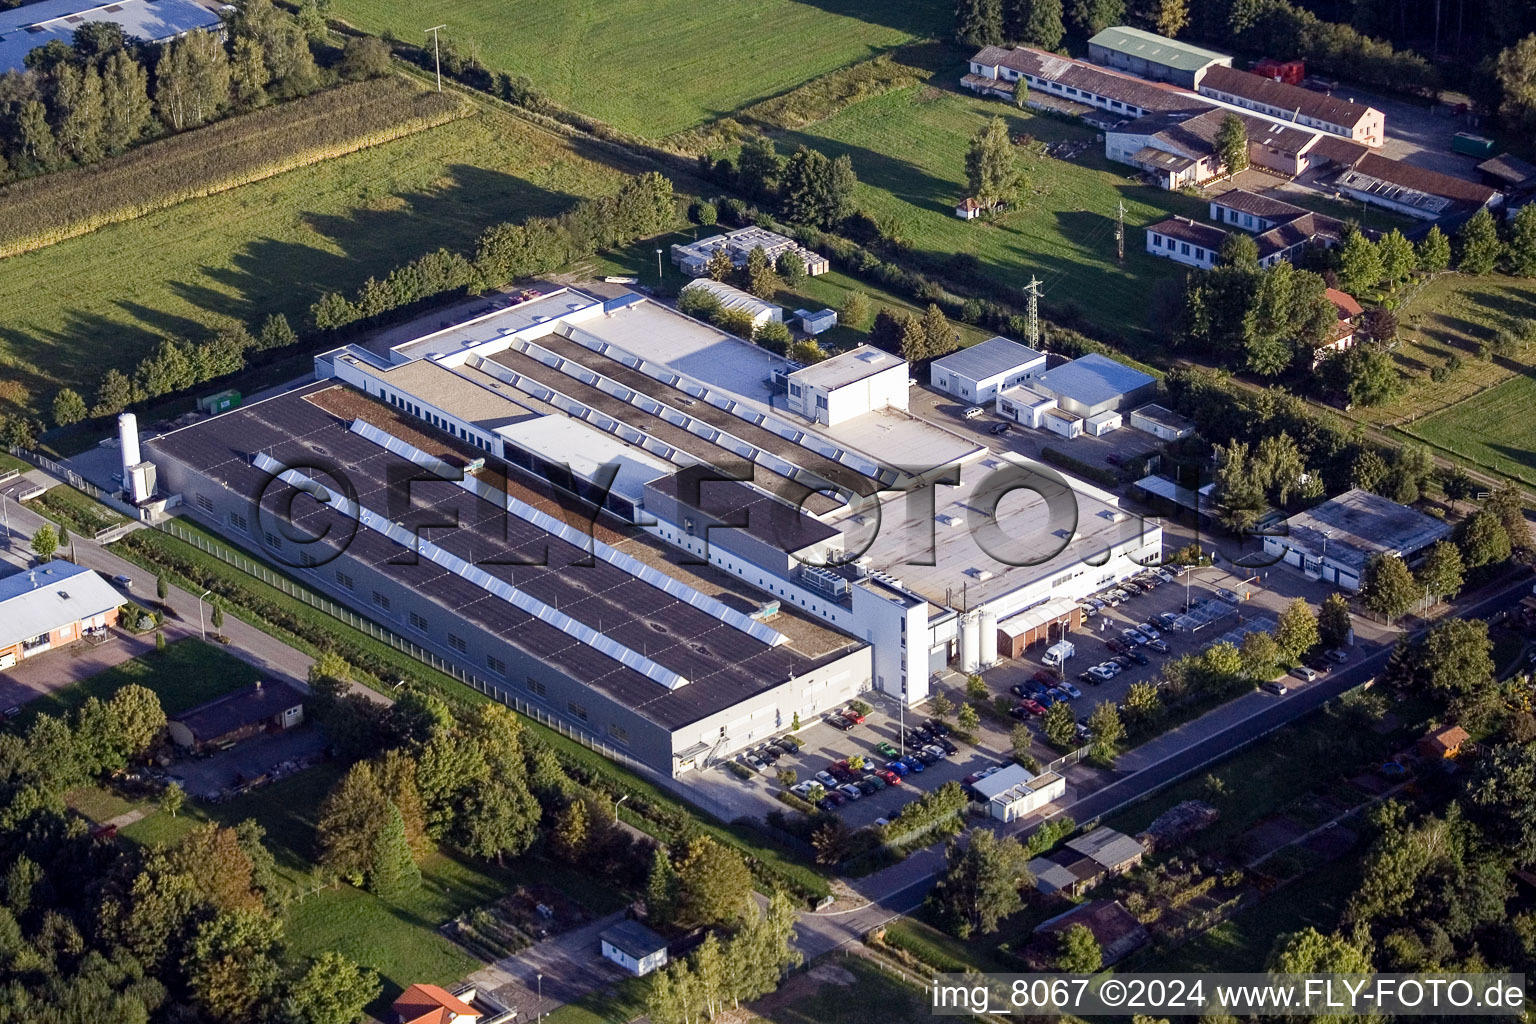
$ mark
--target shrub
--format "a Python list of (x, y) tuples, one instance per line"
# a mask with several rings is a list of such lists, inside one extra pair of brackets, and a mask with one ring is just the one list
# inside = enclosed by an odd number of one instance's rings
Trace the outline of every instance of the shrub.
[(1043, 460), (1068, 470), (1104, 486), (1112, 488), (1118, 486), (1120, 481), (1117, 473), (1102, 467), (1096, 466), (1047, 445), (1040, 451)]

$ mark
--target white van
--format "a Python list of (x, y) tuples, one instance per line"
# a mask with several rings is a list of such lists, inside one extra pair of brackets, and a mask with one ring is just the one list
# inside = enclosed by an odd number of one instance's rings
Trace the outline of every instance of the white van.
[(962, 413), (962, 417), (967, 420), (971, 420), (980, 417), (985, 413), (985, 409), (980, 406), (973, 406), (968, 408)]

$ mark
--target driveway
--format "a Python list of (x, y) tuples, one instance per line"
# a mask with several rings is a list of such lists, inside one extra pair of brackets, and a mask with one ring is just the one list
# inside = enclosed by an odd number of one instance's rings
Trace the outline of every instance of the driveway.
[(106, 640), (99, 642), (78, 641), (27, 659), (0, 674), (0, 706), (7, 707), (23, 703), (90, 677), (124, 662), (152, 651), (155, 646), (149, 636), (133, 636), (114, 629)]
[(263, 735), (239, 742), (232, 748), (203, 759), (180, 757), (168, 771), (177, 777), (188, 794), (199, 799), (213, 799), (244, 781), (271, 772), (281, 764), (296, 769), (301, 765), (319, 760), (324, 754), (325, 736), (315, 725), (304, 725), (287, 732)]
[(625, 911), (617, 911), (586, 925), (538, 943), (518, 955), (501, 960), (470, 975), (466, 980), (504, 1005), (517, 1011), (517, 1021), (533, 1020), (601, 988), (614, 986), (631, 976), (622, 968), (600, 955), (599, 933), (623, 920)]

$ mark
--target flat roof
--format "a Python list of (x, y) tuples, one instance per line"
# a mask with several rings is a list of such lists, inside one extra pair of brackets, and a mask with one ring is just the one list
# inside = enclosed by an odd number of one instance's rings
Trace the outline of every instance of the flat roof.
[[(427, 531), (431, 544), (573, 621), (689, 681), (672, 689), (558, 626), (427, 557), (401, 558), (408, 549), (375, 528), (360, 528), (331, 502), (295, 501), (293, 525), (302, 532), (349, 538), (346, 553), (465, 620), (466, 624), (507, 641), (663, 728), (676, 729), (733, 706), (859, 646), (852, 638), (835, 654), (815, 657), (789, 643), (771, 644), (605, 558), (593, 558), (590, 538), (579, 546), (450, 482), (416, 481), (411, 488), (412, 506), (392, 519), (405, 532)], [(366, 509), (396, 511), (390, 499), (402, 477), (423, 475), (415, 463), (349, 430), (348, 423), (307, 400), (308, 396), (337, 386), (327, 380), (147, 440), (151, 459), (176, 458), (238, 494), (255, 494), (271, 477), (252, 462), (253, 451), (290, 466), (335, 465), (356, 492), (348, 498)], [(445, 522), (458, 522), (457, 529), (431, 528)]]
[(990, 800), (997, 795), (1015, 787), (1027, 783), (1036, 777), (1036, 773), (1018, 764), (1010, 764), (989, 776), (972, 784), (972, 788), (986, 800)]
[(105, 4), (88, 0), (39, 0), (0, 12), (0, 70), (22, 70), (27, 52), (56, 40), (71, 45), (74, 31), (86, 22), (107, 22), (120, 26), (125, 36), (156, 43), (191, 31), (219, 26), (222, 20), (217, 8), (190, 0), (115, 0)]
[(1043, 373), (1037, 379), (1041, 387), (1053, 393), (1090, 406), (1119, 397), (1155, 381), (1154, 377), (1098, 353), (1091, 353)]
[(1209, 497), (1214, 488), (1214, 483), (1208, 483), (1197, 491), (1178, 484), (1169, 478), (1157, 475), (1148, 475), (1137, 481), (1135, 486), (1149, 494), (1157, 496), (1194, 511), (1203, 511), (1208, 505)]
[(1022, 383), (1008, 388), (1002, 391), (1001, 395), (1028, 408), (1036, 408), (1040, 406), (1056, 402), (1056, 397), (1046, 394), (1026, 383)]
[(1288, 534), (1275, 539), (1291, 548), (1321, 558), (1325, 547), (1327, 560), (1362, 572), (1371, 558), (1378, 554), (1390, 552), (1408, 556), (1449, 535), (1452, 527), (1448, 523), (1358, 487), (1286, 519)]
[(304, 703), (305, 694), (282, 680), (258, 682), (170, 717), (171, 721), (179, 722), (188, 728), (199, 743), (215, 739), (241, 728), (264, 721)]
[(932, 365), (975, 381), (981, 381), (1037, 363), (1044, 359), (1044, 354), (1001, 336), (997, 336), (954, 352), (935, 360)]
[[(490, 387), (491, 381), (480, 383), (463, 374), (429, 359), (419, 359), (383, 370), (373, 370), (374, 375), (389, 386), (490, 432), (507, 425), (536, 417), (536, 413), (510, 393)], [(356, 357), (341, 353), (337, 358), (356, 361)]]
[(1194, 421), (1158, 404), (1153, 403), (1138, 407), (1130, 412), (1130, 416), (1134, 418), (1140, 418), (1152, 423), (1177, 431), (1194, 430), (1196, 425)]
[(817, 425), (817, 432), (847, 449), (861, 453), (883, 465), (908, 470), (963, 463), (985, 453), (985, 446), (911, 413), (890, 407), (881, 407), (829, 426)]
[(395, 346), (390, 350), (397, 359), (419, 359), (433, 355), (456, 353), (492, 340), (501, 335), (521, 331), (538, 323), (566, 316), (601, 304), (601, 300), (576, 289), (561, 288), (514, 304), (485, 310), (465, 321), (441, 327), (438, 331)]
[(839, 536), (840, 531), (802, 513), (782, 502), (738, 481), (720, 480), (716, 471), (706, 466), (696, 466), (651, 482), (648, 488), (696, 509), (705, 515), (732, 526), (779, 550), (791, 553)]
[(1199, 47), (1150, 32), (1127, 26), (1114, 26), (1104, 29), (1089, 39), (1089, 43), (1135, 56), (1151, 62), (1188, 71), (1198, 71), (1214, 62), (1231, 61), (1230, 55)]
[(8, 647), (50, 632), (54, 629), (96, 616), (121, 605), (126, 599), (96, 572), (62, 559), (55, 559), (38, 567), (13, 572), (0, 580), (0, 648)]
[(898, 356), (866, 344), (861, 345), (791, 373), (788, 380), (810, 387), (831, 391), (907, 364)]
[(640, 449), (564, 415), (546, 414), (496, 428), (495, 433), (523, 449), (539, 455), (552, 463), (567, 465), (575, 475), (591, 480), (600, 479), (605, 466), (616, 466), (617, 470), (610, 487), (611, 492), (636, 503), (642, 500), (645, 483), (675, 472), (676, 467)]

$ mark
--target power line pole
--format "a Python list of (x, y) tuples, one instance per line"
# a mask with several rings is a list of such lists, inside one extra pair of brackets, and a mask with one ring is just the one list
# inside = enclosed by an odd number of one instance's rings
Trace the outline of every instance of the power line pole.
[(433, 34), (434, 46), (434, 56), (436, 68), (437, 91), (441, 93), (442, 89), (441, 68), (438, 33), (440, 29), (447, 28), (446, 24), (444, 24), (424, 30), (424, 34), (429, 33)]
[(1123, 199), (1117, 203), (1117, 221), (1116, 230), (1117, 252), (1117, 260), (1123, 264), (1125, 258), (1125, 236), (1124, 223), (1125, 209)]
[(1027, 305), (1028, 339), (1030, 347), (1039, 350), (1040, 340), (1039, 315), (1038, 309), (1039, 295), (1039, 282), (1033, 274), (1030, 283), (1026, 291), (1028, 299)]

